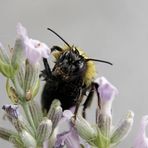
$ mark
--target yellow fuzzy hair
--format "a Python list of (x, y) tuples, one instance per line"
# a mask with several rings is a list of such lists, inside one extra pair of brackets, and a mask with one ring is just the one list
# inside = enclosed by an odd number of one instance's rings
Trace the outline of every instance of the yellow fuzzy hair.
[[(96, 75), (96, 69), (95, 65), (93, 61), (88, 61), (87, 64), (86, 73), (85, 71), (84, 80), (84, 84), (87, 86), (89, 86), (93, 80)], [(55, 57), (56, 61), (62, 53), (71, 49), (67, 46), (63, 46), (65, 47), (61, 49), (63, 49), (63, 52), (55, 51), (54, 50), (53, 55)], [(76, 49), (79, 51), (80, 55), (84, 57), (86, 60), (88, 57), (84, 51), (82, 49), (78, 48)]]

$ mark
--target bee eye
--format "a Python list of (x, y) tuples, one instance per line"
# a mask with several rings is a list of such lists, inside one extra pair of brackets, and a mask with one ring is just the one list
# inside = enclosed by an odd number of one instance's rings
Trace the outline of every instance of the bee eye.
[(79, 64), (80, 69), (85, 65), (83, 64), (85, 63), (81, 62)]
[(81, 60), (79, 60), (75, 62), (75, 66), (76, 64), (78, 68), (79, 67), (80, 70), (84, 65), (84, 62)]

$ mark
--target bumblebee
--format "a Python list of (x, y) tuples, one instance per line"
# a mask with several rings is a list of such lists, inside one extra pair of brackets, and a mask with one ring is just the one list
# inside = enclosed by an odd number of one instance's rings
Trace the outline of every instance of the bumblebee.
[(54, 99), (59, 99), (61, 103), (61, 108), (62, 106), (63, 110), (71, 108), (72, 106), (76, 106), (75, 113), (76, 116), (78, 109), (83, 97), (87, 94), (87, 90), (89, 92), (87, 96), (86, 100), (83, 105), (84, 105), (83, 110), (83, 115), (85, 118), (85, 111), (86, 109), (89, 105), (92, 99), (94, 91), (94, 85), (93, 81), (95, 77), (96, 73), (96, 69), (95, 65), (93, 61), (103, 62), (108, 64), (112, 64), (112, 63), (105, 61), (94, 59), (89, 58), (83, 50), (74, 46), (70, 46), (61, 36), (54, 31), (52, 29), (48, 28), (51, 32), (58, 36), (65, 44), (64, 48), (59, 46), (54, 46), (50, 49), (52, 54), (55, 59), (55, 63), (52, 69), (50, 67), (48, 63), (47, 59), (43, 58), (43, 61), (45, 69), (42, 71), (41, 75), (44, 79), (46, 81), (45, 85), (43, 89), (41, 101), (42, 107), (43, 112), (48, 112), (49, 109), (51, 104)]

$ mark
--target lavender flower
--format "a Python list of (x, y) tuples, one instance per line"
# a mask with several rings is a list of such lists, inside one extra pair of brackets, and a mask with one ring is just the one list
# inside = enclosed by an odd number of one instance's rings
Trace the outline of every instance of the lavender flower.
[(129, 111), (126, 116), (120, 124), (114, 128), (112, 133), (111, 135), (110, 142), (112, 146), (114, 146), (118, 144), (120, 142), (127, 136), (131, 129), (133, 124), (134, 113), (131, 111)]
[(28, 124), (21, 115), (19, 111), (19, 109), (17, 105), (13, 105), (9, 104), (11, 105), (3, 105), (2, 109), (6, 112), (5, 116), (3, 117), (7, 117), (7, 118), (12, 124), (16, 129), (18, 132), (22, 132), (24, 130), (28, 131), (28, 132), (32, 133), (30, 126)]
[(50, 53), (51, 52), (49, 48), (46, 44), (41, 42), (37, 40), (32, 39), (28, 37), (26, 28), (23, 27), (21, 23), (18, 23), (17, 26), (17, 33), (19, 38), (23, 43), (25, 48), (25, 52), (26, 56), (30, 63), (35, 64), (43, 57), (46, 58), (48, 58)]
[[(90, 145), (85, 141), (81, 138), (79, 137), (79, 133), (76, 128), (75, 123), (73, 123), (74, 121), (72, 117), (74, 117), (73, 111), (74, 113), (75, 109), (75, 106), (74, 106), (69, 109), (71, 110), (66, 110), (63, 112), (63, 116), (59, 124), (63, 125), (67, 125), (68, 124), (69, 129), (57, 135), (57, 140), (55, 144), (55, 148), (63, 148), (65, 146), (68, 148), (82, 148), (80, 147), (90, 148)], [(89, 134), (85, 135), (85, 133), (87, 133), (87, 131), (88, 131), (86, 127), (84, 127), (83, 129), (85, 128), (86, 132), (84, 132), (84, 133), (83, 135), (87, 136)]]
[(3, 105), (2, 109), (5, 110), (8, 115), (13, 118), (18, 119), (19, 115), (20, 115), (18, 110), (18, 106), (16, 105)]
[(146, 135), (146, 127), (148, 124), (148, 115), (146, 115), (142, 117), (139, 131), (136, 138), (134, 143), (133, 148), (148, 148), (148, 137)]
[(68, 131), (62, 133), (57, 136), (57, 140), (55, 146), (55, 148), (63, 148), (61, 147), (66, 146), (68, 148), (80, 148), (80, 144), (79, 137), (77, 131), (74, 127), (70, 127), (72, 128)]
[[(74, 142), (77, 147), (80, 147), (80, 143), (82, 145), (86, 144), (88, 148), (89, 147), (88, 143), (89, 143), (93, 144), (90, 142), (95, 139), (97, 134), (96, 132), (91, 126), (84, 118), (79, 115), (78, 114), (76, 120), (73, 118), (74, 116), (73, 112), (72, 114), (73, 109), (72, 107), (72, 111), (70, 110), (66, 110), (63, 112), (63, 116), (68, 120), (70, 126), (70, 130), (67, 132), (62, 133), (57, 139), (58, 139), (58, 140), (57, 144), (58, 143), (62, 142), (62, 140), (64, 141), (68, 140), (69, 141), (73, 139), (74, 139)], [(79, 135), (87, 142), (80, 141), (78, 134)]]
[(104, 114), (109, 114), (107, 115), (111, 116), (111, 111), (112, 103), (115, 97), (118, 93), (118, 92), (117, 88), (110, 83), (105, 77), (99, 77), (101, 78), (97, 78), (95, 81), (96, 85), (97, 83), (98, 85), (99, 86), (97, 90), (100, 96), (101, 106), (101, 112)]
[(100, 129), (102, 134), (107, 138), (111, 137), (110, 136), (111, 129), (112, 123), (112, 112), (111, 114), (112, 107), (112, 103), (115, 97), (118, 93), (118, 92), (117, 88), (110, 83), (105, 77), (100, 77), (95, 80), (95, 82), (98, 86), (98, 89), (97, 89), (100, 99), (100, 104), (101, 108), (97, 114), (97, 122), (98, 126)]

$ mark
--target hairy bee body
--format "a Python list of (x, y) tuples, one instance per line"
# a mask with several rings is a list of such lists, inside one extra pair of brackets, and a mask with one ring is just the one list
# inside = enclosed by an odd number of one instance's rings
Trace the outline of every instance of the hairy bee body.
[(46, 83), (43, 90), (42, 97), (42, 102), (43, 110), (44, 108), (47, 112), (49, 109), (51, 104), (54, 99), (59, 99), (61, 103), (63, 110), (68, 109), (73, 106), (76, 105), (76, 99), (80, 94), (80, 90), (82, 87), (82, 78), (76, 78), (74, 81), (66, 82), (57, 78), (54, 78), (54, 79), (46, 81)]
[[(59, 99), (61, 103), (63, 110), (68, 109), (73, 106), (76, 106), (78, 99), (82, 97), (90, 87), (91, 83), (92, 82), (95, 75), (95, 67), (92, 61), (85, 62), (87, 58), (85, 53), (81, 50), (80, 50), (73, 46), (71, 47), (61, 48), (57, 46), (55, 46), (51, 49), (55, 49), (53, 51), (53, 55), (56, 59), (55, 64), (52, 70), (48, 67), (47, 63), (48, 62), (44, 60), (45, 70), (42, 71), (42, 76), (46, 79), (46, 83), (44, 87), (42, 95), (42, 99), (41, 101), (43, 110), (47, 112), (49, 109), (51, 104), (54, 99)], [(56, 49), (61, 50), (59, 51), (55, 51)]]

